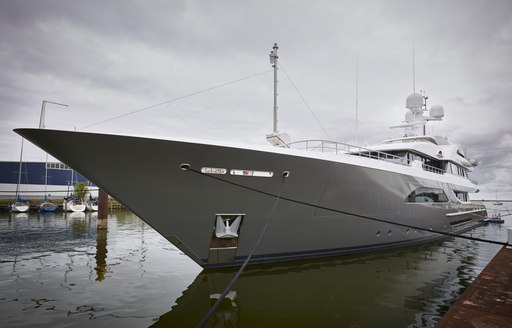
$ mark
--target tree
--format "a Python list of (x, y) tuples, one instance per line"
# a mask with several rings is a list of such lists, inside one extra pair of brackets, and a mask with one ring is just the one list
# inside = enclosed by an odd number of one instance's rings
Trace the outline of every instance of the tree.
[(79, 182), (74, 185), (74, 189), (73, 196), (77, 199), (83, 202), (84, 201), (86, 196), (89, 192), (87, 185), (83, 182)]

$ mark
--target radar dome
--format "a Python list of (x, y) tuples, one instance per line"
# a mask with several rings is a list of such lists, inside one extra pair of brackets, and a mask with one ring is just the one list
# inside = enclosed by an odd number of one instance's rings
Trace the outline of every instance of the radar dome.
[(444, 108), (440, 105), (435, 105), (431, 107), (430, 112), (430, 116), (435, 118), (439, 118), (439, 119), (444, 117)]
[(417, 93), (412, 93), (414, 94), (409, 95), (406, 100), (406, 108), (407, 108), (414, 112), (420, 112), (423, 105), (423, 97), (422, 95)]

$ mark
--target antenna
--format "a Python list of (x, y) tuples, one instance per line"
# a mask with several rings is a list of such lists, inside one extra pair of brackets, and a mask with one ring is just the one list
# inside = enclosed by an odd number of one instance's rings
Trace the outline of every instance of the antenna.
[(414, 38), (413, 40), (413, 50), (412, 48), (413, 52), (413, 93), (415, 93), (415, 51)]
[(277, 69), (278, 55), (277, 53), (278, 47), (277, 43), (274, 43), (273, 49), (270, 53), (269, 58), (270, 56), (270, 63), (271, 63), (274, 70), (274, 96), (273, 117), (273, 133), (278, 133), (277, 124), (277, 108), (278, 110), (277, 103)]
[(356, 138), (356, 144), (358, 147), (358, 59), (357, 57), (356, 64), (356, 98), (355, 102), (356, 116)]

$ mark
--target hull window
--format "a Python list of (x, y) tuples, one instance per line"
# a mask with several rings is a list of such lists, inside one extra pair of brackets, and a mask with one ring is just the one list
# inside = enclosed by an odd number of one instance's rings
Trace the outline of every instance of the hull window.
[(405, 200), (406, 202), (411, 203), (418, 203), (439, 202), (448, 202), (448, 199), (443, 189), (434, 188), (420, 187), (413, 191)]

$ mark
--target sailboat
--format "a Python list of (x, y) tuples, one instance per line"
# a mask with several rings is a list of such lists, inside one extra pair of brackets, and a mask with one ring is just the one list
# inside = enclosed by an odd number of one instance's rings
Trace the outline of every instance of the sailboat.
[(10, 212), (27, 212), (29, 209), (29, 202), (21, 198), (19, 194), (21, 181), (22, 170), (22, 166), (23, 146), (24, 138), (22, 138), (20, 157), (18, 176), (18, 180), (16, 189), (15, 200), (10, 206)]
[[(65, 211), (80, 212), (84, 212), (86, 208), (86, 205), (80, 200), (75, 199), (73, 195), (70, 195), (70, 196), (64, 199), (63, 206), (63, 210)], [(71, 184), (75, 183), (74, 182), (74, 171), (72, 168), (71, 173)], [(69, 190), (68, 193), (69, 195)]]
[(86, 207), (86, 205), (77, 200), (70, 198), (72, 199), (64, 200), (63, 208), (65, 211), (80, 212), (84, 212)]
[[(45, 189), (44, 194), (45, 194), (43, 202), (39, 206), (39, 212), (52, 212), (56, 211), (57, 207), (48, 197), (47, 191), (48, 165), (48, 153), (46, 153), (45, 166)], [(48, 103), (56, 105), (68, 107), (68, 105), (54, 102), (45, 100), (43, 100), (42, 103), (40, 119), (39, 128), (44, 130), (45, 126), (45, 114), (46, 104)]]
[(44, 198), (43, 202), (39, 205), (39, 211), (42, 212), (52, 212), (56, 211), (57, 207), (54, 203), (51, 202), (51, 199), (48, 198), (47, 190), (48, 176), (48, 154), (46, 154), (45, 167), (45, 183)]
[(503, 203), (499, 201), (498, 202), (497, 192), (496, 190), (496, 201), (492, 204), (500, 206), (504, 204)]

